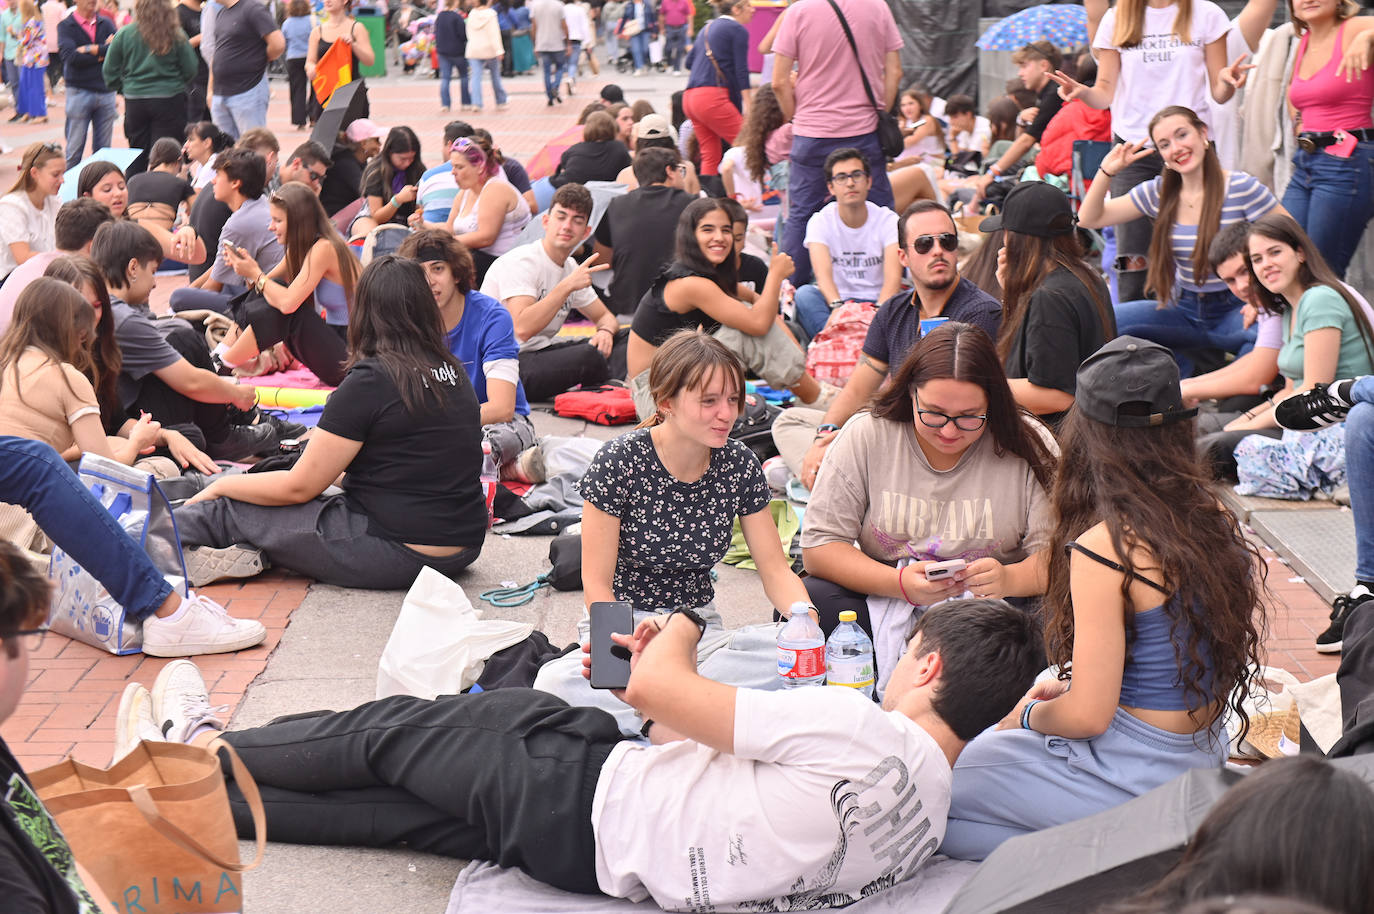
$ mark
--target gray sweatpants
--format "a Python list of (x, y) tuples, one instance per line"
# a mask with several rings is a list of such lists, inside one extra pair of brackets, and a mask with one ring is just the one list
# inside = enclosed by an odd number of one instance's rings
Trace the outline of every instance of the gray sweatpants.
[(823, 410), (802, 406), (785, 408), (775, 421), (771, 431), (777, 450), (794, 477), (800, 475), (802, 462), (816, 438), (816, 430), (824, 420), (825, 414)]
[(482, 430), (485, 440), (490, 443), (493, 457), (499, 467), (511, 463), (523, 451), (533, 446), (538, 440), (532, 423), (528, 416), (516, 414), (511, 421), (484, 425)]
[(350, 507), (344, 494), (317, 498), (303, 504), (282, 506), (259, 506), (223, 497), (175, 509), (174, 516), (183, 547), (208, 546), (221, 548), (243, 543), (261, 549), (272, 564), (335, 586), (391, 590), (410, 588), (422, 567), (428, 566), (450, 577), (468, 566), (479, 556), (481, 545), (471, 546), (449, 557), (426, 556), (394, 541), (368, 533), (368, 517)]

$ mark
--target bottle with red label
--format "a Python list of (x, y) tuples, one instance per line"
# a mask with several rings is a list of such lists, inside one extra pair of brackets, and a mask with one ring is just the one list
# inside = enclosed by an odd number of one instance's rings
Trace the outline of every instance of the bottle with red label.
[(821, 629), (811, 614), (815, 609), (803, 601), (791, 605), (789, 619), (780, 629), (777, 640), (778, 660), (778, 673), (785, 688), (825, 684), (826, 671), (825, 638)]

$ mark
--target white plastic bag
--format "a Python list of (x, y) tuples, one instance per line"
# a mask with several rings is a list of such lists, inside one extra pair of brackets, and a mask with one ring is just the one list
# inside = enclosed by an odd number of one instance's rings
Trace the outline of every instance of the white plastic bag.
[(442, 694), (455, 694), (473, 685), (482, 673), (486, 661), (492, 654), (522, 641), (532, 633), (533, 625), (503, 620), (482, 620), (459, 585), (430, 567), (424, 567), (408, 592), (379, 662), (376, 698), (405, 694), (431, 700)]

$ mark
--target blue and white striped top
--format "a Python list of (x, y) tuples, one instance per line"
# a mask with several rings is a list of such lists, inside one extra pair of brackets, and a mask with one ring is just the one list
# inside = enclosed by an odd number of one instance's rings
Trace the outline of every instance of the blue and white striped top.
[[(1271, 211), (1278, 203), (1272, 192), (1254, 177), (1244, 172), (1232, 171), (1227, 178), (1227, 187), (1220, 218), (1220, 228), (1242, 221), (1254, 221)], [(1210, 273), (1200, 283), (1193, 273), (1193, 259), (1197, 236), (1197, 225), (1175, 223), (1171, 233), (1172, 248), (1177, 270), (1175, 292), (1185, 289), (1197, 292), (1213, 292), (1226, 290), (1226, 283)], [(1153, 219), (1159, 215), (1161, 176), (1132, 188), (1129, 199), (1142, 214)]]

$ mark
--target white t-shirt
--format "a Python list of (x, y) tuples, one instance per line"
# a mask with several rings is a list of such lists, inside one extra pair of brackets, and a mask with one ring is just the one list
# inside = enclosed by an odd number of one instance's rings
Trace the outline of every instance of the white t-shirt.
[(732, 169), (731, 173), (734, 189), (735, 199), (751, 199), (757, 204), (761, 204), (764, 188), (761, 182), (755, 181), (749, 173), (746, 159), (747, 151), (744, 146), (733, 146), (723, 154), (723, 161), (731, 163)]
[(972, 131), (962, 131), (957, 135), (956, 140), (961, 151), (982, 151), (985, 144), (990, 144), (992, 133), (990, 121), (986, 117), (980, 116), (975, 116), (975, 123)]
[(897, 245), (897, 215), (889, 209), (865, 200), (868, 215), (864, 225), (852, 229), (841, 220), (837, 202), (830, 202), (808, 220), (804, 244), (820, 243), (827, 247), (832, 261), (834, 282), (841, 296), (847, 300), (876, 301), (882, 289), (883, 279), (884, 252), (888, 247)]
[(1178, 6), (1146, 7), (1142, 41), (1133, 48), (1123, 49), (1112, 43), (1117, 8), (1107, 10), (1096, 33), (1094, 48), (1117, 50), (1121, 58), (1121, 70), (1111, 108), (1113, 132), (1128, 141), (1148, 140), (1148, 124), (1156, 112), (1169, 105), (1181, 105), (1191, 108), (1205, 121), (1210, 118), (1209, 100), (1211, 96), (1205, 58), (1205, 46), (1223, 36), (1230, 28), (1230, 22), (1220, 7), (1210, 0), (1194, 0), (1190, 32), (1191, 44), (1183, 45), (1173, 30)]
[(18, 265), (8, 245), (18, 243), (27, 243), (32, 253), (55, 250), (55, 218), (61, 204), (59, 197), (54, 195), (46, 198), (42, 209), (35, 208), (26, 192), (20, 189), (0, 197), (0, 277), (6, 277)]
[[(1239, 112), (1245, 89), (1241, 88), (1225, 105), (1218, 103), (1208, 94), (1210, 137), (1214, 141), (1223, 169), (1236, 171), (1240, 167)], [(1252, 55), (1255, 50), (1250, 48), (1236, 20), (1231, 20), (1231, 30), (1227, 33), (1227, 64), (1243, 54)]]
[[(576, 270), (577, 264), (570, 258), (561, 266), (553, 262), (544, 249), (542, 240), (519, 246), (500, 256), (490, 267), (479, 290), (505, 304), (506, 299), (522, 296), (531, 296), (537, 301), (543, 299), (562, 280)], [(550, 345), (572, 309), (593, 305), (599, 300), (591, 287), (571, 293), (548, 325), (519, 344), (522, 352), (540, 350)]]
[(582, 3), (567, 3), (564, 7), (564, 18), (568, 33), (568, 40), (586, 43), (592, 38), (587, 8)]
[(944, 838), (952, 779), (951, 768), (932, 736), (898, 712), (885, 712), (857, 692), (837, 686), (774, 692), (740, 689), (736, 693), (734, 754), (725, 754), (690, 740), (656, 746), (621, 741), (612, 751), (600, 773), (592, 809), (598, 885), (605, 894), (639, 901), (649, 897), (667, 911), (787, 911), (844, 905), (914, 874)]

